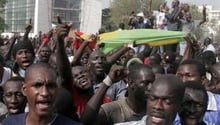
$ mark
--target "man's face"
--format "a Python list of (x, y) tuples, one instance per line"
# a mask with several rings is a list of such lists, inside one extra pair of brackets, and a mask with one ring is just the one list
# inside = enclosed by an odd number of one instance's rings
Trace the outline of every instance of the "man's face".
[(49, 60), (51, 54), (51, 50), (47, 47), (44, 47), (40, 50), (39, 55), (40, 61), (43, 62), (47, 63)]
[(80, 64), (83, 66), (87, 66), (88, 63), (89, 53), (85, 52), (85, 54), (84, 52), (80, 59)]
[(174, 91), (172, 90), (172, 86), (165, 84), (161, 84), (155, 85), (153, 84), (151, 89), (150, 94), (148, 98), (147, 107), (147, 113), (148, 115), (147, 120), (147, 124), (152, 125), (171, 125), (173, 122), (179, 107), (178, 103), (177, 102), (177, 98)]
[(176, 7), (177, 5), (177, 0), (173, 0), (172, 3), (172, 8)]
[(127, 57), (130, 59), (131, 58), (135, 55), (135, 50), (134, 49), (130, 49), (127, 53)]
[(129, 85), (129, 87), (132, 87), (133, 88), (133, 92), (135, 95), (136, 99), (140, 100), (141, 101), (146, 101), (146, 99), (149, 95), (150, 89), (152, 84), (155, 79), (155, 77), (152, 71), (143, 70), (139, 70), (141, 71), (138, 74), (137, 73), (135, 78), (128, 78), (129, 82), (133, 82), (134, 83), (130, 85), (132, 86)]
[(40, 68), (35, 68), (28, 72), (27, 76), (25, 78), (25, 83), (23, 86), (23, 90), (24, 94), (27, 98), (29, 107), (29, 112), (38, 116), (46, 116), (53, 111), (53, 105), (56, 94), (57, 88), (55, 71), (50, 70), (46, 68), (38, 67)]
[(176, 75), (184, 82), (189, 81), (198, 81), (202, 80), (202, 79), (198, 71), (199, 70), (197, 70), (195, 65), (187, 64), (185, 65), (180, 65), (180, 66), (177, 71)]
[(210, 72), (211, 70), (211, 76), (212, 74), (211, 81), (212, 83), (216, 85), (220, 83), (220, 67), (218, 66), (212, 66)]
[(105, 72), (105, 70), (106, 59), (105, 55), (100, 51), (95, 51), (90, 55), (89, 60), (90, 69), (92, 72), (93, 70), (95, 74), (98, 75), (103, 75)]
[(31, 52), (30, 50), (26, 49), (21, 49), (17, 51), (15, 58), (15, 60), (20, 68), (24, 69), (28, 69), (26, 68), (28, 67), (32, 64), (34, 60), (34, 56)]
[[(5, 84), (4, 89), (3, 96), (3, 100), (4, 102), (7, 107), (9, 114), (14, 114), (23, 113), (25, 108), (26, 103), (26, 99), (24, 95), (23, 95), (21, 90), (22, 86), (22, 83), (17, 83), (14, 81), (9, 81)], [(22, 81), (18, 81), (16, 82), (20, 82)]]
[(72, 69), (72, 73), (74, 80), (73, 78), (74, 82), (74, 85), (78, 88), (83, 90), (87, 90), (91, 88), (92, 87), (92, 83), (90, 79), (90, 76), (88, 72), (85, 68), (79, 66), (77, 67), (73, 67)]
[(184, 98), (184, 102), (182, 104), (181, 109), (179, 113), (183, 124), (189, 125), (187, 124), (193, 125), (197, 125), (202, 122), (204, 114), (205, 114), (207, 105), (207, 102), (206, 102), (204, 93), (202, 91), (190, 89), (186, 89), (185, 92)]

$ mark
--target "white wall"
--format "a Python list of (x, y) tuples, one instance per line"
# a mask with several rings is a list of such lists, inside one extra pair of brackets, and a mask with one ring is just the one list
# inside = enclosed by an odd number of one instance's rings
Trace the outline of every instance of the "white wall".
[(93, 34), (97, 33), (101, 26), (102, 10), (102, 0), (82, 0), (82, 5), (81, 16), (81, 20), (80, 31), (84, 32), (85, 33), (89, 34), (93, 33)]
[(44, 33), (48, 32), (51, 28), (52, 27), (51, 20), (51, 4), (52, 6), (51, 0), (36, 0), (35, 3), (35, 13), (34, 28), (34, 34), (36, 34), (40, 31), (42, 31), (42, 33)]

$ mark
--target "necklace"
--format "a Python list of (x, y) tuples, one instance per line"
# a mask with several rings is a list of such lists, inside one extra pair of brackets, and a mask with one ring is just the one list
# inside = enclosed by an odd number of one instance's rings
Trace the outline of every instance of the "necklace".
[(52, 120), (46, 125), (52, 125), (53, 123), (56, 119), (58, 115), (57, 113), (56, 113)]

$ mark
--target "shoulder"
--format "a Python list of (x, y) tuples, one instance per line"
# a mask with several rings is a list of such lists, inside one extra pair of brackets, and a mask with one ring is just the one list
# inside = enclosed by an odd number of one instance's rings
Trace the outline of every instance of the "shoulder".
[(2, 121), (2, 125), (25, 125), (25, 122), (26, 114), (24, 113), (21, 114), (8, 116), (7, 118)]
[(55, 119), (55, 124), (53, 125), (83, 125), (81, 123), (77, 122), (74, 121), (64, 116), (59, 114), (56, 120)]
[(4, 114), (0, 116), (0, 123), (5, 119), (7, 115), (5, 114)]
[(106, 104), (101, 105), (101, 108), (104, 110), (116, 110), (120, 109), (121, 105), (123, 105), (125, 103), (125, 99), (122, 99), (108, 103), (104, 103)]

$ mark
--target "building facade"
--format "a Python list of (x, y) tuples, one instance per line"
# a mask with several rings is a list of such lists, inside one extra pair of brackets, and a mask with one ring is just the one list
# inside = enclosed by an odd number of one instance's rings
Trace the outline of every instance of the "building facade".
[(43, 33), (47, 32), (52, 28), (52, 24), (57, 26), (57, 16), (59, 15), (63, 21), (64, 23), (69, 22), (73, 22), (73, 29), (79, 30), (86, 33), (97, 33), (99, 28), (101, 27), (101, 16), (102, 4), (101, 0), (8, 0), (8, 1), (4, 9), (5, 9), (3, 16), (5, 23), (7, 27), (4, 32), (24, 32), (24, 27), (28, 24), (30, 19), (32, 19), (33, 31), (32, 29), (33, 34), (37, 34), (40, 31), (44, 32)]

